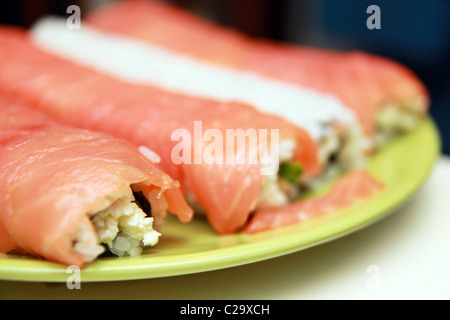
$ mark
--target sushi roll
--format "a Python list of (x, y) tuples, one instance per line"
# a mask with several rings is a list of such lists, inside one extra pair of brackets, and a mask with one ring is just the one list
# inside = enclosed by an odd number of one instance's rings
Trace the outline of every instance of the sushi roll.
[(161, 235), (160, 228), (168, 212), (177, 215), (182, 222), (189, 222), (192, 217), (192, 210), (185, 201), (179, 188), (179, 184), (161, 171), (132, 144), (105, 134), (60, 125), (39, 111), (31, 109), (24, 103), (7, 98), (0, 97), (0, 206), (0, 253), (30, 254), (63, 264), (80, 266), (93, 261), (107, 250), (118, 256), (139, 256), (144, 248), (156, 245)]
[(417, 76), (405, 66), (386, 58), (358, 51), (340, 52), (295, 45), (284, 44), (273, 41), (251, 38), (232, 29), (223, 27), (184, 11), (170, 4), (159, 1), (125, 0), (102, 6), (89, 14), (85, 20), (89, 25), (108, 32), (136, 39), (165, 49), (179, 55), (186, 56), (214, 65), (245, 72), (313, 90), (319, 93), (333, 96), (354, 113), (360, 123), (367, 141), (366, 147), (372, 152), (381, 148), (399, 135), (415, 129), (427, 112), (430, 101), (427, 89)]

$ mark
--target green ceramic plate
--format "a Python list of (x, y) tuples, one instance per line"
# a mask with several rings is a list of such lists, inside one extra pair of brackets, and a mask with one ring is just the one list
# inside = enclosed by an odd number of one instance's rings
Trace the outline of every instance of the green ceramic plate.
[[(168, 219), (163, 230), (164, 236), (157, 247), (146, 250), (142, 256), (121, 258), (113, 257), (102, 257), (95, 262), (84, 267), (80, 274), (82, 282), (91, 282), (145, 279), (188, 274), (214, 270), (251, 263), (287, 254), (327, 242), (367, 226), (392, 212), (412, 196), (424, 182), (431, 171), (440, 152), (440, 139), (432, 120), (426, 120), (416, 132), (400, 138), (371, 158), (368, 166), (371, 173), (387, 186), (382, 192), (345, 210), (302, 224), (298, 224), (254, 235), (217, 236), (202, 218), (197, 218), (189, 225), (180, 224), (174, 219)], [(29, 257), (10, 255), (0, 255), (0, 279), (9, 280), (51, 282), (66, 282), (71, 274), (65, 266), (39, 260)]]

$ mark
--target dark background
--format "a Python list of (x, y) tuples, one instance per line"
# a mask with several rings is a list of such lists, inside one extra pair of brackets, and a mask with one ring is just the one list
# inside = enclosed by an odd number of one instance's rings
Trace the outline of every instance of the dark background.
[[(395, 59), (407, 65), (419, 75), (428, 87), (432, 98), (431, 113), (439, 127), (443, 140), (443, 151), (450, 155), (450, 68), (450, 0), (286, 0), (166, 0), (207, 18), (238, 29), (253, 36), (266, 37), (288, 42), (341, 50), (359, 49), (379, 54)], [(72, 0), (21, 0), (19, 1), (1, 1), (0, 6), (0, 23), (29, 27), (38, 17), (49, 13), (61, 15), (66, 15), (66, 8), (72, 4), (80, 5), (83, 14), (96, 6), (112, 0)], [(369, 30), (366, 26), (366, 21), (369, 16), (366, 12), (369, 5), (378, 5), (381, 10), (381, 30)]]

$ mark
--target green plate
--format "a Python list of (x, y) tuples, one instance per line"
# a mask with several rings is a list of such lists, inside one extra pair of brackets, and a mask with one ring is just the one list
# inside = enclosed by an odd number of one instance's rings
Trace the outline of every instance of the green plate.
[[(79, 274), (81, 282), (95, 282), (146, 279), (188, 274), (221, 269), (255, 262), (287, 254), (327, 242), (365, 227), (392, 212), (412, 196), (422, 185), (430, 173), (440, 153), (440, 142), (437, 130), (433, 122), (429, 118), (423, 122), (418, 130), (398, 139), (370, 159), (368, 166), (370, 172), (387, 186), (382, 192), (347, 209), (311, 221), (253, 235), (243, 235), (219, 236), (214, 233), (203, 218), (199, 217), (187, 225), (179, 223), (173, 218), (169, 218), (162, 231), (164, 235), (156, 247), (147, 249), (141, 257), (102, 257), (93, 263), (86, 265)], [(0, 255), (0, 279), (9, 280), (51, 282), (66, 282), (73, 273), (66, 267), (27, 256), (7, 255)]]

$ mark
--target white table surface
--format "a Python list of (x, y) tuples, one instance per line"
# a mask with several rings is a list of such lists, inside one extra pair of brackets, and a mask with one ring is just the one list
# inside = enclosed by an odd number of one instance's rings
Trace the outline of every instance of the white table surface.
[(0, 299), (129, 299), (188, 299), (251, 300), (278, 299), (289, 300), (314, 299), (450, 299), (450, 158), (442, 157), (428, 181), (409, 204), (392, 215), (367, 228), (335, 241), (289, 255), (248, 265), (222, 270), (184, 276), (139, 281), (104, 283), (82, 283), (80, 290), (69, 290), (65, 284), (49, 284), (0, 281)]

